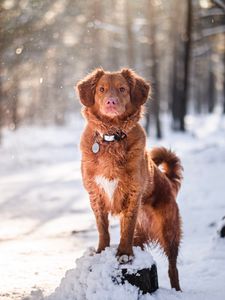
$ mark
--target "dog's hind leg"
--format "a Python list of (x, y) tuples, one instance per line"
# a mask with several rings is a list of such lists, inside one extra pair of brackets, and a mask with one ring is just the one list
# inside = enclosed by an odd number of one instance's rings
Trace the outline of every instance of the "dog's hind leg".
[(178, 246), (173, 244), (172, 249), (169, 250), (168, 257), (169, 268), (168, 269), (168, 274), (170, 279), (171, 287), (177, 289), (175, 290), (179, 291), (181, 290), (179, 282), (179, 276), (177, 266), (178, 247)]
[[(164, 231), (164, 234), (163, 239), (160, 243), (163, 248), (166, 255), (168, 259), (168, 274), (170, 279), (171, 287), (171, 288), (175, 288), (178, 292), (179, 291), (181, 290), (179, 282), (179, 276), (177, 266), (177, 260), (179, 248), (180, 238), (175, 232), (171, 230), (171, 232), (167, 228), (167, 232), (166, 236)], [(170, 232), (169, 234), (167, 233)]]

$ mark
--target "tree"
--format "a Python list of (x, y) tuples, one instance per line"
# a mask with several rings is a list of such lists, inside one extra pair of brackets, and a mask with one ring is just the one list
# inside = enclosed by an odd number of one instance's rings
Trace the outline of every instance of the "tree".
[(126, 42), (127, 48), (127, 61), (128, 67), (133, 68), (135, 67), (135, 61), (134, 44), (134, 40), (132, 26), (133, 22), (132, 13), (132, 6), (131, 8), (132, 2), (128, 0), (125, 0), (125, 8), (126, 28), (127, 44)]
[(224, 55), (223, 59), (224, 63), (224, 67), (223, 80), (223, 95), (224, 99), (223, 106), (223, 112), (225, 115), (225, 47), (224, 49)]
[[(2, 135), (3, 119), (3, 106), (2, 108), (3, 96), (2, 85), (1, 74), (0, 77), (0, 145), (1, 143), (2, 139)], [(0, 67), (0, 71), (1, 73), (1, 69)]]
[(175, 41), (174, 61), (173, 68), (174, 75), (173, 84), (173, 100), (172, 105), (173, 127), (176, 131), (177, 130), (185, 131), (185, 117), (187, 112), (187, 108), (189, 87), (190, 68), (191, 58), (191, 46), (192, 24), (192, 0), (187, 0), (187, 13), (186, 24), (184, 33), (179, 32), (179, 44)]
[[(160, 103), (159, 82), (159, 75), (158, 56), (157, 41), (156, 36), (157, 32), (156, 23), (156, 14), (155, 7), (152, 1), (150, 0), (149, 3), (149, 22), (150, 27), (149, 28), (150, 31), (151, 49), (152, 58), (153, 62), (152, 69), (153, 87), (153, 98), (152, 103), (154, 116), (156, 132), (156, 137), (160, 139), (162, 136), (160, 117)], [(148, 126), (147, 128), (147, 133), (148, 131)]]

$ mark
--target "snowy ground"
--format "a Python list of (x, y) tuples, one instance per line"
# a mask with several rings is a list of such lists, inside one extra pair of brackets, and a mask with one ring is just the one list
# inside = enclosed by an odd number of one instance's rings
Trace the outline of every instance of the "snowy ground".
[[(4, 131), (3, 144), (0, 148), (0, 218), (1, 222), (0, 233), (0, 299), (42, 299), (46, 296), (52, 294), (67, 270), (75, 268), (75, 262), (89, 246), (97, 246), (97, 235), (94, 218), (89, 206), (88, 197), (82, 186), (80, 172), (79, 137), (83, 124), (78, 117), (74, 117), (75, 121), (69, 126), (62, 128), (23, 127), (16, 132)], [(188, 117), (189, 131), (186, 135), (166, 133), (166, 139), (160, 142), (150, 139), (149, 146), (159, 144), (170, 147), (178, 153), (182, 160), (184, 167), (184, 182), (178, 200), (183, 221), (184, 236), (179, 258), (180, 281), (184, 293), (179, 293), (170, 290), (167, 272), (167, 260), (156, 250), (151, 252), (158, 265), (159, 281), (160, 289), (147, 299), (161, 299), (165, 300), (176, 299), (220, 300), (225, 299), (225, 241), (217, 238), (216, 233), (216, 227), (218, 222), (225, 213), (225, 120), (216, 115), (204, 118), (198, 118)], [(118, 243), (118, 226), (116, 221), (112, 220), (111, 230), (114, 244)]]

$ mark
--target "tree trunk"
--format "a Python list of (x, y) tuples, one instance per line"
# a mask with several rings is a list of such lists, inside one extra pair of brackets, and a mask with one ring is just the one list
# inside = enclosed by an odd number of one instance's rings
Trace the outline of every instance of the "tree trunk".
[(13, 79), (12, 93), (11, 97), (12, 101), (12, 108), (11, 106), (12, 112), (12, 121), (14, 129), (15, 131), (18, 128), (19, 124), (18, 108), (19, 104), (19, 78), (17, 73), (16, 73)]
[(135, 67), (135, 62), (134, 45), (132, 28), (132, 19), (133, 21), (132, 14), (132, 10), (131, 6), (133, 1), (125, 0), (126, 24), (127, 45), (127, 61), (128, 67), (133, 68)]
[(185, 118), (187, 111), (188, 94), (189, 90), (189, 78), (190, 70), (191, 42), (192, 21), (192, 0), (188, 0), (187, 9), (187, 14), (186, 35), (186, 39), (184, 42), (184, 50), (185, 48), (184, 57), (184, 85), (183, 96), (181, 100), (180, 129), (181, 131), (185, 131)]
[[(119, 58), (121, 54), (121, 49), (119, 49), (117, 45), (120, 39), (120, 34), (119, 36), (118, 32), (115, 31), (108, 35), (108, 42), (109, 46), (108, 59), (105, 60), (106, 67), (111, 69), (113, 70), (117, 70), (120, 66), (120, 62)], [(111, 11), (114, 10), (114, 13), (110, 15), (112, 24), (117, 24), (118, 27), (119, 25), (119, 18), (118, 18), (116, 13), (115, 10), (119, 2), (115, 1), (116, 0), (111, 0), (110, 3), (109, 8)]]
[(179, 130), (180, 126), (179, 115), (180, 117), (180, 107), (181, 97), (183, 89), (184, 74), (183, 69), (184, 68), (183, 61), (183, 43), (181, 39), (181, 35), (179, 31), (178, 33), (178, 29), (180, 26), (180, 22), (177, 18), (176, 16), (181, 14), (181, 5), (180, 3), (173, 7), (173, 12), (174, 10), (172, 17), (172, 29), (173, 53), (173, 57), (172, 72), (173, 76), (172, 81), (172, 99), (171, 103), (172, 121), (172, 129), (175, 130)]
[(154, 293), (158, 288), (158, 279), (157, 268), (155, 264), (153, 264), (150, 268), (146, 268), (135, 271), (137, 270), (135, 270), (133, 274), (131, 270), (128, 271), (126, 268), (121, 269), (121, 277), (119, 278), (113, 278), (114, 283), (125, 284), (123, 283), (127, 282), (132, 285), (137, 287), (143, 294), (150, 293)]
[(102, 57), (101, 56), (101, 47), (103, 47), (103, 41), (101, 38), (100, 33), (99, 22), (101, 22), (102, 4), (99, 0), (93, 0), (90, 5), (90, 13), (89, 22), (92, 26), (89, 31), (88, 35), (89, 35), (90, 44), (90, 48), (88, 49), (89, 67), (91, 69), (98, 67), (100, 67), (103, 61)]
[(179, 95), (178, 90), (180, 87), (180, 78), (177, 73), (178, 67), (178, 60), (179, 58), (177, 48), (177, 41), (175, 37), (174, 45), (174, 49), (173, 66), (173, 74), (172, 93), (172, 99), (171, 108), (173, 121), (172, 125), (172, 129), (174, 130), (178, 130), (179, 126), (179, 121), (178, 123), (179, 115), (179, 110), (180, 112), (179, 106), (180, 102), (179, 99)]
[(224, 87), (223, 87), (224, 89), (223, 93), (224, 91), (224, 97), (223, 108), (223, 112), (225, 115), (225, 79), (224, 82)]
[(2, 135), (3, 119), (3, 106), (2, 108), (3, 98), (2, 83), (1, 74), (0, 77), (0, 145), (2, 141)]
[(212, 70), (210, 70), (209, 77), (209, 90), (208, 107), (208, 112), (211, 113), (212, 113), (214, 109), (215, 99), (215, 78)]
[(224, 98), (223, 107), (223, 112), (225, 115), (225, 48), (224, 50), (224, 59), (223, 57), (224, 61), (224, 72), (223, 76), (224, 74), (223, 79), (223, 94)]
[(156, 32), (156, 23), (155, 12), (154, 10), (155, 8), (151, 0), (149, 2), (149, 9), (150, 35), (150, 39), (152, 42), (151, 48), (153, 64), (152, 68), (153, 86), (153, 98), (152, 103), (154, 116), (156, 132), (156, 136), (158, 139), (162, 138), (161, 124), (160, 117), (160, 103), (159, 82), (159, 71), (157, 47)]

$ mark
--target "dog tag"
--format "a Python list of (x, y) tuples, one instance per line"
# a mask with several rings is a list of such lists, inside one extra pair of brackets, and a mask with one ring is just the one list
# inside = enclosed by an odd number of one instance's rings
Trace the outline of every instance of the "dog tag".
[(92, 145), (92, 152), (94, 153), (98, 153), (100, 148), (99, 144), (96, 142)]

